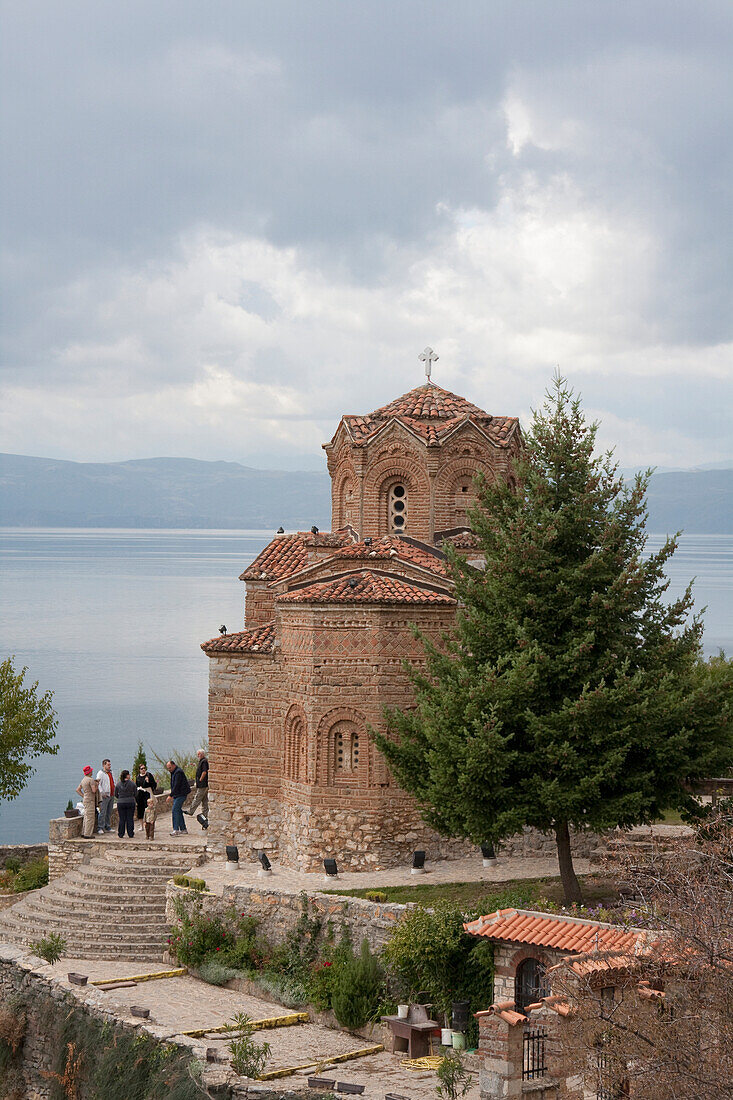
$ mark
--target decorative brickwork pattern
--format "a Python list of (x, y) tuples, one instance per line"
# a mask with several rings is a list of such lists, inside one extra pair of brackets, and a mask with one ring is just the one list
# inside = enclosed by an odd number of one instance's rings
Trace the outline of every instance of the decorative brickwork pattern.
[(209, 702), (210, 840), (238, 844), (241, 858), (253, 860), (261, 849), (290, 866), (315, 871), (326, 857), (335, 857), (343, 869), (374, 869), (406, 862), (415, 848), (426, 848), (433, 860), (470, 851), (469, 843), (441, 838), (424, 824), (411, 797), (395, 786), (367, 731), (383, 727), (384, 707), (409, 707), (413, 696), (404, 663), (424, 665), (424, 648), (412, 633), (415, 626), (437, 645), (453, 624), (456, 606), (443, 552), (433, 541), (438, 531), (464, 549), (469, 541), (465, 527), (477, 471), (490, 478), (511, 477), (511, 461), (521, 445), (517, 419), (491, 416), (464, 399), (429, 383), (364, 417), (344, 417), (326, 450), (333, 487), (333, 532), (301, 532), (277, 535), (240, 576), (246, 584), (245, 629), (202, 644), (211, 661)]

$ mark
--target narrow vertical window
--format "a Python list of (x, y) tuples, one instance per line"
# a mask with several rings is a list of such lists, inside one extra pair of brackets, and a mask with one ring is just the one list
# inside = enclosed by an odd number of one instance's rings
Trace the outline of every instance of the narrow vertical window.
[(390, 488), (388, 499), (388, 511), (389, 527), (392, 532), (399, 533), (405, 529), (407, 517), (407, 494), (405, 486), (401, 483), (397, 483)]

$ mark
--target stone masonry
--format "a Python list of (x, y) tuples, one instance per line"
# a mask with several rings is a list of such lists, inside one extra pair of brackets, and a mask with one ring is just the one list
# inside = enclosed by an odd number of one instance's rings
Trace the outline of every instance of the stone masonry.
[(421, 666), (425, 653), (415, 629), (437, 644), (452, 626), (457, 608), (442, 549), (447, 539), (470, 555), (473, 543), (466, 521), (476, 475), (513, 480), (512, 460), (521, 446), (517, 419), (490, 415), (462, 398), (429, 383), (364, 417), (344, 416), (326, 450), (333, 489), (333, 532), (280, 533), (240, 577), (246, 584), (245, 629), (202, 644), (210, 659), (209, 732), (211, 842), (238, 844), (242, 858), (255, 859), (260, 850), (294, 868), (313, 871), (331, 856), (345, 869), (375, 869), (404, 863), (415, 849), (425, 848), (433, 859), (459, 856), (469, 850), (467, 843), (441, 838), (424, 824), (413, 800), (395, 783), (369, 735), (370, 728), (384, 728), (384, 707), (411, 707), (412, 692), (405, 664)]

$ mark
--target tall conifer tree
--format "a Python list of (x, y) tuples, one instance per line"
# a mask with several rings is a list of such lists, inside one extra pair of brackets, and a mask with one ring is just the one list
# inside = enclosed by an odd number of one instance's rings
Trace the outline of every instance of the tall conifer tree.
[(649, 822), (667, 809), (690, 804), (684, 781), (717, 774), (733, 762), (732, 714), (733, 666), (728, 661), (701, 661), (702, 622), (692, 611), (691, 588), (667, 604), (664, 567), (677, 545), (671, 537), (657, 553), (646, 557), (645, 496), (649, 472), (626, 487), (610, 455), (594, 455), (597, 425), (586, 423), (580, 403), (559, 376), (533, 422), (516, 470), (519, 489), (515, 492), (503, 481), (481, 483), (471, 521), (486, 567), (480, 569), (449, 549), (448, 556), (460, 608), (455, 631), (442, 650), (425, 641), (427, 669), (410, 671), (417, 701), (414, 711), (387, 711), (387, 735), (373, 734), (399, 783), (418, 798), (425, 820), (444, 834), (467, 838), (478, 844), (496, 842), (528, 825), (555, 834), (561, 876), (568, 902), (581, 899), (570, 847), (569, 827), (599, 829)]

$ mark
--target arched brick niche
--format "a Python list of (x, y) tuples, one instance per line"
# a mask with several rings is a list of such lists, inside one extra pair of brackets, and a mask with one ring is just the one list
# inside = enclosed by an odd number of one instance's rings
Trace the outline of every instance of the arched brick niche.
[(322, 717), (318, 727), (319, 769), (321, 781), (330, 786), (368, 787), (370, 782), (369, 744), (366, 721), (360, 712), (351, 707), (334, 708)]
[(476, 500), (476, 490), (474, 482), (477, 473), (481, 473), (489, 480), (493, 480), (494, 476), (492, 469), (488, 464), (477, 459), (465, 457), (456, 461), (452, 461), (441, 469), (436, 482), (435, 523), (437, 531), (469, 526), (468, 510)]
[(283, 775), (285, 779), (303, 783), (308, 781), (308, 752), (307, 721), (305, 713), (299, 705), (295, 704), (290, 707), (285, 718), (284, 733)]
[(380, 536), (387, 534), (406, 534), (421, 538), (429, 538), (430, 488), (427, 473), (419, 464), (418, 456), (395, 455), (374, 464), (367, 472), (364, 491), (364, 534)]
[(358, 480), (354, 471), (349, 466), (340, 471), (335, 484), (335, 496), (333, 514), (337, 529), (349, 525), (358, 528), (360, 516), (360, 508)]

